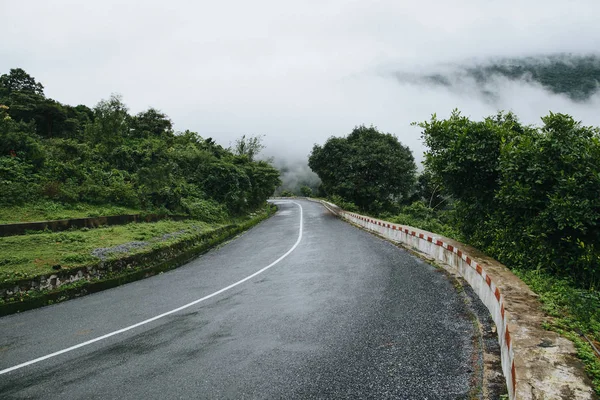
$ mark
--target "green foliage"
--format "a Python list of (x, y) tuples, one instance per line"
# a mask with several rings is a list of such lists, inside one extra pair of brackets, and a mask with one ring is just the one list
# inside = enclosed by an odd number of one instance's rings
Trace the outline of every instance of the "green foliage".
[(28, 93), (43, 96), (43, 90), (44, 88), (42, 84), (35, 81), (35, 79), (20, 68), (10, 70), (9, 74), (4, 74), (0, 76), (0, 95), (6, 96), (16, 92)]
[(18, 157), (6, 157), (0, 157), (0, 205), (7, 205), (20, 203), (26, 198), (36, 197), (39, 187), (37, 176), (34, 172), (34, 166), (30, 164)]
[(220, 204), (213, 200), (199, 199), (184, 199), (183, 202), (187, 212), (190, 216), (196, 219), (208, 222), (216, 222), (225, 220), (228, 215), (227, 210)]
[(415, 179), (416, 167), (413, 156), (409, 148), (401, 144), (395, 136), (379, 132), (375, 127), (358, 126), (346, 137), (340, 138), (330, 137), (323, 146), (315, 145), (309, 157), (309, 166), (319, 177), (322, 181), (323, 188), (328, 196), (337, 195), (346, 201), (354, 203), (362, 210), (370, 212), (379, 212), (393, 208), (395, 204), (408, 200), (412, 190)]
[(347, 211), (353, 212), (357, 212), (360, 210), (359, 209), (354, 203), (344, 200), (341, 196), (337, 195), (332, 195), (327, 198), (330, 202)]
[(287, 190), (285, 190), (281, 192), (280, 196), (283, 197), (294, 197), (295, 195), (295, 194)]
[(302, 196), (307, 197), (311, 197), (313, 194), (313, 192), (311, 188), (307, 186), (301, 186), (300, 191), (302, 195)]
[(417, 201), (408, 206), (402, 207), (398, 214), (387, 216), (383, 215), (381, 217), (391, 222), (414, 227), (455, 239), (460, 240), (460, 233), (453, 226), (450, 212), (446, 211), (436, 211), (426, 205), (421, 201)]
[(231, 215), (242, 214), (261, 206), (280, 183), (278, 171), (267, 162), (253, 160), (263, 147), (260, 137), (243, 137), (238, 143), (238, 154), (219, 146), (210, 138), (205, 140), (193, 132), (174, 133), (170, 119), (164, 113), (152, 108), (132, 116), (119, 95), (113, 95), (107, 100), (100, 101), (93, 110), (83, 105), (74, 107), (61, 104), (44, 96), (43, 86), (22, 70), (16, 69), (0, 77), (0, 205), (16, 205), (49, 200), (59, 203), (86, 203), (100, 205), (110, 204), (119, 206), (178, 213), (188, 213), (200, 219), (214, 221)]
[(241, 138), (236, 140), (233, 149), (234, 154), (241, 156), (246, 156), (252, 162), (255, 158), (265, 147), (262, 143), (263, 135), (253, 136), (246, 137), (244, 134)]
[(499, 114), (479, 122), (471, 121), (456, 111), (446, 120), (438, 120), (434, 115), (431, 121), (422, 123), (424, 141), (428, 148), (425, 161), (426, 168), (437, 182), (443, 182), (443, 191), (453, 197), (457, 227), (466, 240), (507, 264), (516, 267), (550, 271), (559, 275), (573, 277), (582, 287), (597, 288), (600, 282), (600, 181), (600, 137), (598, 129), (583, 126), (568, 115), (550, 114), (542, 119), (544, 125), (538, 128), (521, 125), (513, 114)]

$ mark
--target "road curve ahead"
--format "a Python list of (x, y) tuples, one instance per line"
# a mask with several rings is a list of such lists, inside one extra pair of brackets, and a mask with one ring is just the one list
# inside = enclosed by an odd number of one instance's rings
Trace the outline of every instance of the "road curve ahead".
[(306, 201), (280, 201), (278, 214), (236, 239), (175, 270), (154, 277), (67, 302), (0, 319), (0, 398), (5, 399), (118, 399), (240, 399), (327, 399), (331, 398), (366, 399), (451, 399), (467, 397), (473, 380), (472, 363), (478, 354), (472, 343), (475, 331), (467, 308), (446, 276), (431, 266), (384, 241), (335, 218), (319, 204)]

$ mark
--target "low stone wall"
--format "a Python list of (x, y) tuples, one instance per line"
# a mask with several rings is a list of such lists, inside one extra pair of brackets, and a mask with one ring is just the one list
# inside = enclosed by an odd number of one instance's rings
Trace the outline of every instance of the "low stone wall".
[(546, 317), (542, 310), (536, 295), (518, 278), (504, 266), (473, 248), (453, 240), (411, 227), (396, 224), (345, 211), (331, 203), (320, 201), (329, 210), (343, 219), (394, 242), (400, 243), (435, 260), (452, 273), (460, 275), (465, 279), (488, 309), (496, 325), (501, 351), (502, 367), (510, 399), (595, 399), (591, 383), (585, 374), (582, 363), (575, 357), (576, 351), (572, 343), (554, 332), (543, 330), (542, 324)]
[(145, 215), (133, 214), (125, 215), (67, 219), (36, 222), (30, 222), (6, 224), (0, 224), (0, 237), (25, 234), (29, 231), (41, 231), (45, 230), (54, 231), (58, 231), (67, 230), (73, 228), (96, 228), (100, 226), (111, 225), (122, 225), (133, 222), (153, 222), (164, 219), (182, 220), (190, 218), (186, 216), (174, 215), (173, 216), (152, 214)]

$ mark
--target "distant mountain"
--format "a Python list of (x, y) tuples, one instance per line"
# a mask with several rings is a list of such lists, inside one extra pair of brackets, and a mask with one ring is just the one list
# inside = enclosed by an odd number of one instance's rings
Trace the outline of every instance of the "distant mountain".
[(482, 87), (482, 92), (490, 94), (487, 85), (498, 78), (507, 78), (511, 80), (523, 80), (537, 83), (556, 94), (564, 94), (576, 101), (585, 101), (600, 89), (600, 55), (587, 55), (555, 54), (544, 56), (534, 56), (518, 58), (496, 59), (480, 62), (449, 66), (445, 65), (435, 69), (430, 73), (416, 75), (414, 74), (398, 73), (397, 76), (400, 81), (409, 81), (413, 83), (425, 83), (438, 86), (453, 86), (467, 80), (473, 80)]

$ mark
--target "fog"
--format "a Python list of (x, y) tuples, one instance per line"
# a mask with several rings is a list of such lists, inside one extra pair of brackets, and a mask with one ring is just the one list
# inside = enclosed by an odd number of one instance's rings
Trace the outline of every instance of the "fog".
[[(419, 129), (409, 123), (427, 119), (434, 113), (443, 118), (455, 108), (476, 119), (503, 110), (513, 110), (524, 122), (535, 123), (550, 111), (570, 113), (588, 125), (600, 125), (600, 95), (579, 104), (527, 81), (517, 82), (495, 77), (483, 88), (458, 72), (461, 68), (501, 57), (516, 57), (569, 52), (583, 54), (597, 51), (600, 29), (597, 23), (600, 7), (598, 0), (489, 2), (480, 0), (400, 2), (391, 0), (372, 1), (306, 1), (290, 4), (281, 1), (159, 2), (58, 0), (51, 2), (0, 2), (0, 13), (3, 17), (0, 46), (0, 74), (20, 66), (44, 84), (46, 95), (68, 104), (92, 105), (116, 92), (121, 94), (133, 113), (153, 106), (170, 115), (177, 130), (191, 129), (226, 146), (242, 135), (265, 135), (265, 156), (274, 157), (275, 163), (292, 165), (304, 179), (306, 158), (314, 143), (323, 143), (330, 136), (346, 135), (358, 124), (374, 125), (383, 131), (392, 133), (412, 149), (418, 162), (423, 152)], [(449, 86), (435, 85), (422, 78), (429, 73), (446, 73), (451, 81)], [(289, 181), (299, 180), (290, 175)]]

